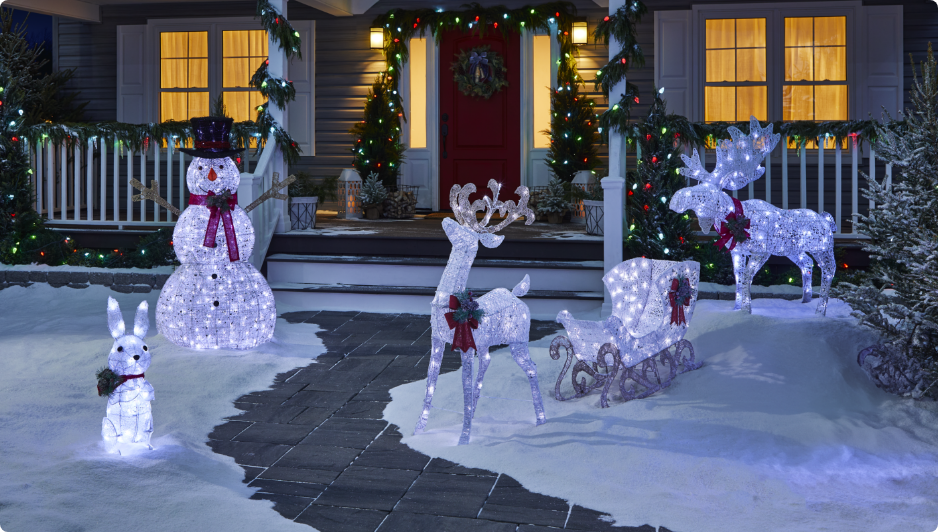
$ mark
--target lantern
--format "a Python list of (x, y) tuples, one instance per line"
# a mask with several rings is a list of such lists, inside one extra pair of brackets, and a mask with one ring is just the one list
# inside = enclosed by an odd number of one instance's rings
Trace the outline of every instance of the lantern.
[(353, 169), (344, 169), (341, 174), (338, 180), (338, 199), (339, 201), (337, 218), (341, 219), (358, 218), (362, 217), (358, 196), (361, 190), (362, 181), (357, 171)]

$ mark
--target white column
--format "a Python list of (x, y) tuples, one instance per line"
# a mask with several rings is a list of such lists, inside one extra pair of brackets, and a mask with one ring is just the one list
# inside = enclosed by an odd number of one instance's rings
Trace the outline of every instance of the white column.
[[(624, 208), (622, 199), (625, 181), (624, 177), (611, 175), (602, 179), (601, 183), (604, 193), (604, 211), (603, 215), (604, 245), (604, 272), (608, 272), (623, 260), (623, 222)], [(603, 316), (610, 315), (612, 308), (611, 298), (608, 290), (604, 290), (604, 299), (602, 311)]]
[[(288, 63), (286, 53), (275, 40), (269, 36), (268, 53), (268, 72), (273, 77), (287, 79)], [(281, 214), (278, 218), (275, 230), (277, 232), (287, 232), (291, 226), (286, 222), (289, 218), (287, 202), (282, 200), (267, 200), (276, 202), (277, 208)], [(286, 109), (280, 110), (273, 101), (268, 108), (273, 119), (285, 130), (289, 131)], [(287, 178), (288, 170), (285, 165), (281, 154), (277, 153), (275, 158), (271, 162), (273, 172), (278, 172), (282, 180)], [(287, 0), (270, 0), (271, 6), (279, 12), (283, 17), (288, 19)], [(262, 186), (266, 190), (272, 183), (266, 179)], [(269, 137), (268, 142), (274, 142), (273, 137)], [(270, 174), (272, 172), (265, 172), (265, 176)]]

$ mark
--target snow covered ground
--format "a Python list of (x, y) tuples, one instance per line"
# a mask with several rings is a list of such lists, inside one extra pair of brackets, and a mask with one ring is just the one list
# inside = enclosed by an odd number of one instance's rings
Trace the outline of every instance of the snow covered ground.
[[(703, 368), (678, 377), (672, 387), (652, 397), (600, 409), (597, 395), (561, 403), (553, 398), (554, 384), (564, 362), (551, 360), (547, 351), (551, 336), (533, 344), (530, 352), (537, 365), (548, 423), (536, 428), (527, 380), (504, 348), (494, 352), (477, 410), (470, 445), (456, 446), (462, 419), (462, 395), (459, 371), (439, 377), (427, 434), (404, 437), (404, 443), (421, 452), (469, 466), (509, 474), (529, 489), (613, 515), (617, 525), (663, 525), (676, 532), (775, 531), (876, 531), (931, 532), (938, 527), (938, 407), (933, 403), (916, 403), (885, 394), (874, 387), (856, 364), (857, 351), (871, 343), (870, 334), (857, 328), (844, 303), (832, 299), (827, 318), (814, 317), (815, 302), (805, 303), (757, 298), (753, 303), (753, 316), (732, 311), (732, 301), (699, 301), (688, 334)], [(409, 434), (420, 413), (425, 384), (417, 382), (395, 388), (384, 417)], [(572, 391), (569, 380), (562, 385), (568, 394)]]
[[(287, 520), (271, 509), (272, 502), (248, 500), (255, 490), (242, 484), (243, 471), (231, 458), (213, 453), (206, 444), (207, 434), (227, 416), (238, 413), (231, 402), (246, 392), (267, 389), (276, 374), (309, 363), (324, 350), (313, 325), (278, 322), (274, 341), (250, 352), (223, 351), (197, 352), (172, 345), (156, 332), (154, 313), (158, 294), (119, 294), (100, 286), (77, 290), (37, 284), (27, 288), (13, 287), (0, 291), (0, 528), (6, 532), (75, 530), (244, 531), (311, 530)], [(151, 323), (148, 340), (153, 362), (145, 377), (155, 387), (153, 450), (129, 456), (108, 455), (100, 445), (101, 420), (105, 413), (106, 400), (95, 393), (95, 372), (105, 366), (112, 341), (107, 329), (106, 308), (108, 295), (119, 300), (126, 324), (132, 324), (134, 310), (143, 297), (149, 302)]]

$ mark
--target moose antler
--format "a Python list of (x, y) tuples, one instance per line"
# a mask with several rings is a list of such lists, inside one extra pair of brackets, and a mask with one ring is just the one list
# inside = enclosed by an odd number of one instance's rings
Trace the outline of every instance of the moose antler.
[(727, 129), (732, 138), (723, 140), (716, 149), (717, 159), (716, 166), (712, 172), (706, 172), (695, 148), (693, 157), (681, 156), (687, 168), (681, 169), (682, 175), (729, 190), (738, 190), (761, 177), (766, 170), (760, 165), (766, 155), (773, 150), (780, 138), (780, 134), (772, 134), (773, 124), (763, 129), (755, 117), (751, 117), (749, 135), (745, 134), (734, 126)]
[[(502, 185), (494, 179), (490, 179), (487, 186), (493, 193), (492, 197), (486, 196), (469, 204), (468, 196), (477, 191), (475, 184), (469, 183), (464, 186), (454, 185), (450, 193), (450, 204), (457, 221), (462, 225), (478, 233), (494, 233), (502, 229), (521, 216), (525, 216), (525, 225), (531, 225), (534, 221), (534, 213), (528, 205), (529, 197), (529, 189), (524, 186), (519, 186), (515, 192), (519, 197), (518, 204), (511, 200), (504, 202), (497, 200)], [(505, 218), (496, 226), (488, 227), (488, 223), (495, 211)], [(477, 218), (476, 213), (484, 208), (485, 214), (480, 223)]]

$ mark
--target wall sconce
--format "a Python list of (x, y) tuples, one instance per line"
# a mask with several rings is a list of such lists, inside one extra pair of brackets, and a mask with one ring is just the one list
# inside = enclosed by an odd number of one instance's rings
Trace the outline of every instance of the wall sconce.
[(384, 29), (381, 27), (371, 27), (370, 30), (370, 49), (384, 49)]
[(588, 42), (588, 26), (586, 21), (574, 21), (572, 24), (572, 43), (576, 45), (587, 44)]

